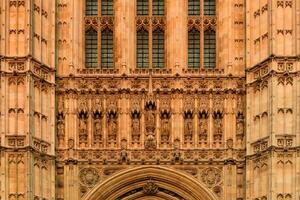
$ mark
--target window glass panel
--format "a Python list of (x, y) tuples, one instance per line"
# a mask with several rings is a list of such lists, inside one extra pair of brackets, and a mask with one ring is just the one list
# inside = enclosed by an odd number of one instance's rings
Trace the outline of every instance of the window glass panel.
[(101, 15), (113, 15), (113, 0), (102, 0), (101, 3)]
[(164, 68), (164, 32), (160, 30), (157, 30), (153, 32), (152, 40), (153, 38), (152, 47), (152, 60), (153, 68)]
[(164, 14), (164, 0), (153, 0), (152, 5), (153, 9), (152, 11), (154, 16), (163, 16)]
[(111, 30), (107, 29), (106, 29), (102, 31), (101, 38), (101, 64), (102, 68), (113, 68), (113, 33)]
[(188, 15), (200, 15), (200, 0), (188, 0)]
[(204, 0), (204, 15), (215, 15), (216, 6), (215, 4), (215, 0)]
[(148, 66), (149, 53), (148, 42), (148, 32), (145, 30), (143, 29), (137, 32), (137, 67), (140, 68), (147, 68)]
[(87, 31), (85, 37), (85, 55), (86, 67), (89, 68), (93, 68), (97, 67), (98, 63), (98, 44), (97, 46), (98, 41), (97, 37), (97, 33), (95, 30), (91, 29), (92, 30)]
[(98, 15), (98, 0), (86, 0), (86, 15), (89, 16), (94, 15)]
[(137, 0), (137, 15), (148, 15), (149, 9), (149, 4), (148, 0)]
[(204, 67), (207, 68), (215, 68), (216, 66), (216, 35), (214, 31), (212, 30), (208, 30), (204, 32)]
[(199, 68), (200, 64), (200, 33), (198, 30), (194, 29), (192, 29), (188, 34), (188, 67), (191, 68)]

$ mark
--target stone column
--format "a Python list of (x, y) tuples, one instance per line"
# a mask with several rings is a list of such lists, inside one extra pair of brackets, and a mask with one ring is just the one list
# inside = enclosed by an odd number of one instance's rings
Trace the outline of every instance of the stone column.
[(124, 72), (128, 72), (131, 67), (131, 69), (135, 68), (135, 39), (136, 33), (135, 35), (136, 25), (135, 21), (136, 11), (136, 5), (135, 1), (131, 0), (114, 0), (114, 11), (115, 15), (114, 22), (114, 42), (115, 56), (114, 54), (115, 60), (115, 68), (119, 69), (122, 73)]
[(166, 31), (166, 46), (167, 68), (173, 68), (175, 71), (187, 67), (187, 46), (188, 38), (187, 21), (188, 11), (187, 4), (187, 0), (176, 1), (172, 0), (166, 0), (166, 22), (167, 26)]

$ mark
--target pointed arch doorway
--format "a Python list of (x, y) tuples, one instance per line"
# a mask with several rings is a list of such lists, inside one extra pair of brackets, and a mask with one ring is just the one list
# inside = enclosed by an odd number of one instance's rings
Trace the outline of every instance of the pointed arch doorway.
[(182, 172), (170, 168), (158, 166), (142, 166), (140, 167), (134, 167), (118, 173), (97, 185), (83, 197), (84, 200), (217, 200), (217, 197), (200, 182), (196, 179)]

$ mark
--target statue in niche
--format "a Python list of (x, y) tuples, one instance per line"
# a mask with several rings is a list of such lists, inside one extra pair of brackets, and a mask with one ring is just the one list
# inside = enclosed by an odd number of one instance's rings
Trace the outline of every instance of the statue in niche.
[(110, 113), (112, 114), (107, 115), (109, 116), (108, 121), (108, 138), (111, 142), (112, 140), (114, 141), (116, 140), (118, 127), (116, 114)]
[(169, 114), (167, 113), (162, 113), (161, 120), (161, 138), (162, 142), (167, 142), (169, 141), (170, 133), (170, 129)]
[(217, 140), (221, 140), (222, 138), (222, 114), (218, 112), (217, 111), (214, 115), (214, 139)]
[(244, 118), (242, 113), (239, 113), (237, 117), (236, 133), (238, 139), (242, 139), (244, 135)]
[(63, 114), (59, 114), (57, 118), (58, 118), (57, 121), (57, 133), (58, 143), (59, 145), (63, 143), (65, 135), (65, 127)]
[(122, 139), (121, 144), (120, 158), (119, 160), (122, 164), (122, 162), (126, 162), (128, 159), (128, 154), (126, 148), (127, 150), (127, 141), (126, 139)]
[(132, 130), (132, 140), (136, 142), (138, 142), (140, 139), (140, 117), (138, 112), (136, 112), (132, 114), (132, 126), (131, 124)]
[(146, 113), (146, 127), (153, 128), (155, 128), (155, 115), (154, 106), (153, 108), (152, 104), (150, 104)]
[(186, 141), (190, 141), (192, 140), (193, 132), (193, 119), (191, 118), (186, 118), (185, 121), (184, 129), (185, 131), (184, 137)]
[(97, 141), (101, 141), (102, 139), (102, 133), (101, 122), (100, 118), (96, 118), (94, 121), (94, 140)]
[(199, 122), (199, 127), (200, 131), (199, 138), (201, 140), (207, 140), (207, 135), (208, 137), (207, 130), (207, 120), (205, 119), (200, 119)]
[(86, 114), (82, 113), (79, 116), (79, 142), (82, 143), (87, 143), (87, 118)]

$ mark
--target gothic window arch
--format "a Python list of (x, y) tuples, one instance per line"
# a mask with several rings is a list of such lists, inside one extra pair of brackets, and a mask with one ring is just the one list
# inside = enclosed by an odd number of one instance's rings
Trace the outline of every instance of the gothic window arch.
[(114, 36), (113, 32), (114, 26), (114, 11), (113, 6), (114, 0), (85, 0), (85, 31), (85, 68), (114, 68)]
[(137, 32), (137, 67), (140, 68), (147, 68), (149, 64), (149, 35), (148, 31), (143, 28), (138, 31)]
[(165, 68), (165, 40), (164, 27), (165, 21), (164, 17), (165, 11), (165, 5), (164, 0), (137, 0), (136, 9), (137, 16), (136, 20), (137, 29), (136, 42), (137, 46), (136, 54), (136, 67), (139, 68)]
[(85, 59), (86, 67), (89, 68), (96, 68), (98, 65), (98, 35), (97, 31), (92, 28), (89, 28), (85, 33)]
[(204, 67), (207, 68), (215, 68), (216, 66), (216, 34), (214, 30), (210, 29), (209, 29), (204, 32)]
[(188, 67), (191, 68), (199, 68), (200, 66), (200, 30), (199, 32), (196, 28), (192, 28), (188, 33)]

